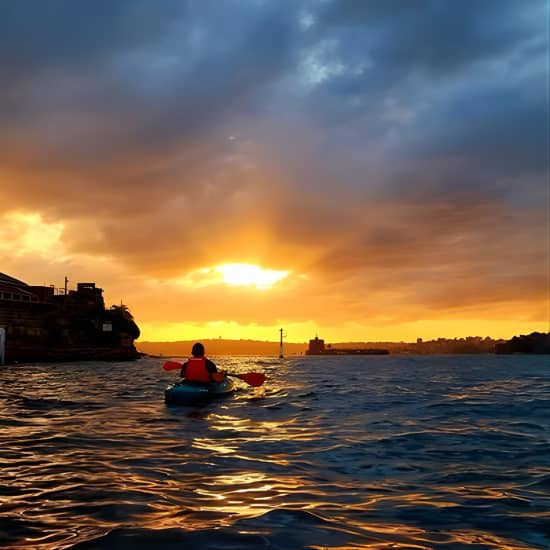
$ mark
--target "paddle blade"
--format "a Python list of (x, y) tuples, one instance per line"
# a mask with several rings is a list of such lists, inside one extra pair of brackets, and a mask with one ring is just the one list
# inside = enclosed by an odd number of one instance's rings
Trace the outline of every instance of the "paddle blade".
[(211, 377), (213, 382), (218, 383), (222, 383), (225, 379), (225, 374), (222, 372), (214, 372)]
[(182, 364), (178, 362), (174, 361), (166, 361), (163, 366), (163, 369), (166, 371), (180, 370), (182, 366)]
[(259, 387), (264, 383), (265, 379), (265, 374), (261, 373), (247, 373), (243, 374), (234, 375), (236, 376), (250, 385), (254, 387)]

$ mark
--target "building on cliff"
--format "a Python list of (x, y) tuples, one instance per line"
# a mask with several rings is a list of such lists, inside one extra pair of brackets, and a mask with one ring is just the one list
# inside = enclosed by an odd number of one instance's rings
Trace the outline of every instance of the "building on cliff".
[(32, 286), (0, 272), (0, 326), (5, 332), (5, 362), (95, 360), (133, 360), (140, 356), (134, 345), (134, 340), (139, 337), (140, 331), (131, 314), (125, 306), (113, 306), (109, 309), (105, 308), (102, 289), (96, 287), (94, 283), (78, 283), (76, 290), (68, 291), (61, 289), (58, 293), (53, 286)]

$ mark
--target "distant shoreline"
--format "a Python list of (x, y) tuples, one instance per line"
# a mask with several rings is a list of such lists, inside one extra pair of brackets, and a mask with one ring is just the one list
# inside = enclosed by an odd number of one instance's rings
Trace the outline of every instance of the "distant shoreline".
[[(498, 345), (506, 344), (509, 340), (497, 340), (487, 337), (469, 337), (465, 338), (448, 339), (440, 338), (436, 340), (411, 342), (335, 342), (327, 345), (327, 349), (353, 349), (384, 348), (394, 355), (412, 354), (427, 355), (454, 354), (494, 354)], [(239, 340), (225, 339), (202, 339), (208, 355), (230, 355), (241, 356), (245, 355), (268, 356), (274, 356), (279, 355), (279, 342), (244, 339)], [(139, 351), (150, 356), (163, 357), (188, 357), (192, 346), (196, 340), (182, 340), (178, 341), (146, 342), (136, 342), (136, 346)], [(308, 346), (308, 342), (284, 342), (284, 356), (305, 356)], [(327, 356), (336, 355), (329, 353), (320, 356)]]
[[(419, 339), (415, 342), (335, 342), (326, 345), (328, 353), (312, 356), (335, 356), (330, 350), (366, 350), (370, 348), (385, 348), (393, 355), (487, 354), (500, 353), (504, 354), (517, 353), (550, 353), (550, 333), (540, 333), (534, 332), (528, 335), (522, 335), (508, 340), (485, 337), (447, 338), (425, 341)], [(244, 339), (238, 340), (226, 339), (202, 339), (208, 355), (261, 356), (279, 356), (279, 342)], [(136, 342), (136, 346), (139, 351), (150, 356), (163, 357), (188, 357), (192, 346), (196, 340), (183, 340), (179, 341), (149, 342)], [(305, 356), (309, 343), (284, 342), (284, 356)]]

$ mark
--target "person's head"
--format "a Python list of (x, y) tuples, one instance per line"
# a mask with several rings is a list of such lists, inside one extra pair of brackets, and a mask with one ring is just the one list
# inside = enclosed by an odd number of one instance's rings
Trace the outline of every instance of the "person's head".
[(197, 342), (193, 345), (192, 349), (192, 353), (193, 357), (203, 357), (205, 353), (204, 347), (202, 343)]

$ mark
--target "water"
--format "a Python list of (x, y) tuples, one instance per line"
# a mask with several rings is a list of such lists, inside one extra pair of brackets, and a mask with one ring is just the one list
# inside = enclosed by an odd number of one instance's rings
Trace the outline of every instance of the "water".
[(162, 390), (178, 374), (162, 372), (159, 360), (145, 359), (135, 363), (103, 363), (9, 366), (0, 369), (0, 545), (4, 548), (106, 548), (317, 549), (326, 548), (503, 549), (550, 548), (550, 362), (548, 356), (454, 356), (446, 357), (352, 357), (275, 359), (247, 358), (218, 358), (218, 364), (235, 372), (262, 371), (268, 375), (265, 387), (256, 391), (242, 383), (236, 395), (196, 408), (166, 408)]

